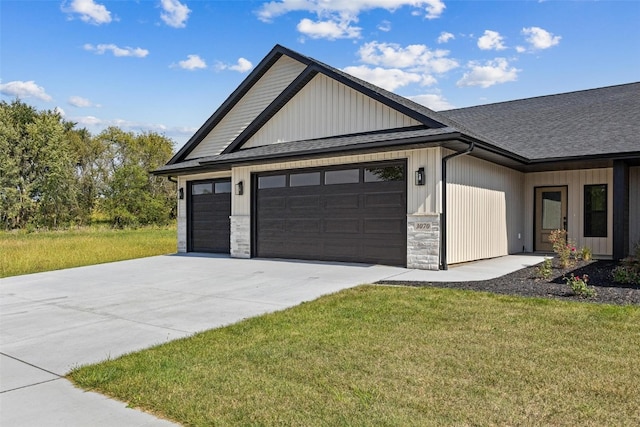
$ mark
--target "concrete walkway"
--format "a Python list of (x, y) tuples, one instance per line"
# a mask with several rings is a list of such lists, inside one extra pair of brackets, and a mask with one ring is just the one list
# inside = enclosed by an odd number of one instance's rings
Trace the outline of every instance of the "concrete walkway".
[(165, 426), (173, 424), (138, 411), (98, 394), (78, 390), (62, 377), (73, 367), (96, 362), (194, 334), (201, 331), (234, 323), (246, 318), (284, 309), (357, 285), (382, 280), (423, 281), (458, 281), (481, 280), (500, 276), (543, 260), (537, 256), (510, 256), (453, 267), (446, 271), (423, 271), (374, 265), (253, 259), (249, 260), (232, 259), (227, 256), (189, 254), (162, 256), (0, 279), (0, 426)]

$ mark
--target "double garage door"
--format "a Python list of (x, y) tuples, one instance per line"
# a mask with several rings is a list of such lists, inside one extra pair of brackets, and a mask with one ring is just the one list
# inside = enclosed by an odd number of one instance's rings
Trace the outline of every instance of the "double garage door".
[(375, 263), (406, 266), (406, 175), (404, 162), (366, 165), (353, 165), (322, 169), (287, 171), (257, 175), (253, 185), (256, 189), (254, 254), (259, 257), (290, 258), (312, 260)]
[[(261, 173), (253, 176), (252, 225), (252, 255), (258, 257), (372, 263), (406, 266), (406, 167), (404, 162), (382, 163)], [(231, 200), (231, 180), (192, 181), (189, 194), (190, 203), (189, 250), (207, 252), (229, 252), (229, 220)]]

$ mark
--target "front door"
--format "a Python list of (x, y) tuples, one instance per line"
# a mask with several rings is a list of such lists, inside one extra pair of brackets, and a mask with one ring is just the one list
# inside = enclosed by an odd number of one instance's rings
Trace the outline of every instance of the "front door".
[(551, 232), (558, 229), (566, 229), (567, 215), (567, 187), (562, 186), (556, 187), (540, 187), (535, 189), (535, 251), (553, 252), (553, 246), (549, 239)]

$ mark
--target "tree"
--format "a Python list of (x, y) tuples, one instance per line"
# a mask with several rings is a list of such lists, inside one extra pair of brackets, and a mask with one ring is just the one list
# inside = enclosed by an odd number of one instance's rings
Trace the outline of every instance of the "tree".
[(73, 174), (73, 162), (65, 135), (66, 124), (58, 113), (50, 111), (38, 112), (32, 107), (17, 100), (9, 104), (5, 102), (0, 102), (0, 218), (5, 229), (24, 227), (28, 224), (38, 227), (56, 227), (69, 222), (77, 213), (75, 180)]
[(155, 133), (144, 133), (137, 135), (112, 127), (102, 132), (97, 138), (103, 145), (108, 153), (109, 162), (108, 175), (102, 208), (109, 217), (113, 225), (118, 227), (165, 223), (175, 217), (175, 184), (161, 178), (152, 176), (149, 172), (165, 164), (172, 156), (172, 141), (163, 136)]

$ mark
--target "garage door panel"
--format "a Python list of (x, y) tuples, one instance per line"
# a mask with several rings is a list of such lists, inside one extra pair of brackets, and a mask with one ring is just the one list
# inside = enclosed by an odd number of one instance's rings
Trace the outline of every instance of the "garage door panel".
[(278, 210), (284, 209), (286, 205), (286, 198), (282, 196), (274, 196), (270, 197), (264, 197), (261, 201), (261, 209), (265, 210), (269, 210), (273, 209)]
[[(399, 168), (401, 180), (397, 180), (398, 174), (392, 176), (392, 180), (373, 182), (361, 182), (367, 177), (365, 169), (369, 165), (351, 165), (343, 167), (348, 173), (349, 182), (336, 182), (345, 179), (338, 173), (327, 179), (325, 174), (340, 170), (340, 166), (318, 169), (275, 172), (285, 186), (277, 188), (257, 188), (255, 192), (255, 248), (254, 255), (262, 257), (296, 258), (329, 261), (360, 262), (396, 265), (406, 265), (406, 193), (405, 164), (396, 162), (384, 162), (381, 167)], [(314, 177), (313, 185), (297, 185), (296, 181), (307, 175)], [(257, 182), (267, 182), (273, 172), (258, 176)]]
[(371, 209), (391, 207), (392, 208), (404, 207), (405, 202), (405, 198), (404, 193), (400, 191), (394, 192), (389, 192), (370, 194), (364, 194), (364, 207), (367, 209)]
[(360, 221), (359, 219), (343, 218), (325, 218), (324, 223), (324, 232), (329, 234), (334, 233), (344, 233), (357, 234), (361, 232)]
[(189, 234), (188, 251), (230, 253), (230, 220), (231, 208), (230, 179), (222, 180), (213, 180), (206, 182), (199, 181), (190, 183), (189, 200), (188, 209), (189, 213), (188, 222)]
[(396, 234), (401, 233), (406, 230), (405, 222), (402, 220), (394, 218), (378, 218), (374, 219), (364, 219), (364, 232), (366, 235), (375, 234)]
[(321, 221), (318, 217), (318, 219), (290, 219), (286, 221), (286, 228), (289, 233), (303, 233), (307, 234), (311, 233), (315, 234), (319, 234), (321, 230)]
[(312, 209), (317, 211), (320, 207), (320, 195), (311, 195), (309, 196), (292, 196), (288, 198), (288, 208), (293, 209)]
[(325, 196), (323, 205), (324, 209), (358, 209), (359, 205), (359, 194), (355, 193), (348, 193), (346, 194), (334, 194)]

